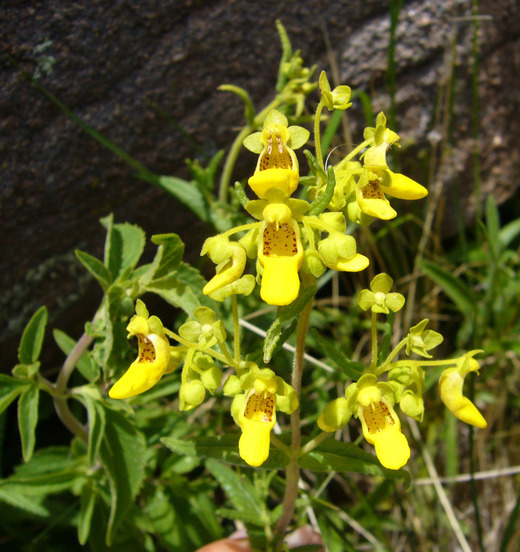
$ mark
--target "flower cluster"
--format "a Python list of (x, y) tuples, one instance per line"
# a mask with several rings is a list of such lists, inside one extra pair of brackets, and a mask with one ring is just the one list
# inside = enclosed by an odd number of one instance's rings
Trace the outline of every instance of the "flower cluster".
[[(258, 156), (255, 171), (247, 182), (256, 199), (242, 199), (246, 211), (255, 220), (206, 239), (200, 255), (207, 255), (216, 265), (216, 274), (203, 288), (203, 293), (220, 302), (237, 294), (250, 295), (259, 283), (261, 300), (270, 305), (282, 306), (291, 304), (298, 296), (302, 287), (311, 286), (327, 269), (352, 272), (362, 271), (369, 265), (369, 259), (358, 252), (356, 241), (347, 231), (347, 218), (356, 223), (368, 224), (375, 218), (388, 221), (397, 215), (386, 196), (414, 200), (426, 197), (426, 189), (406, 176), (391, 171), (386, 160), (387, 149), (399, 142), (399, 135), (387, 128), (384, 113), (378, 114), (375, 128), (365, 128), (363, 142), (337, 164), (325, 170), (320, 145), (319, 128), (322, 110), (345, 109), (350, 106), (350, 88), (346, 86), (331, 87), (324, 72), (319, 79), (321, 99), (316, 112), (315, 129), (316, 158), (306, 151), (313, 176), (305, 178), (311, 184), (303, 195), (313, 202), (293, 197), (300, 184), (299, 164), (295, 151), (306, 143), (310, 134), (304, 127), (289, 124), (286, 115), (273, 109), (265, 117), (262, 128), (243, 139), (244, 146)], [(231, 415), (242, 432), (238, 447), (241, 458), (251, 466), (261, 466), (269, 456), (271, 433), (277, 422), (277, 411), (290, 415), (299, 407), (299, 397), (295, 390), (271, 369), (241, 358), (238, 335), (238, 315), (235, 307), (235, 350), (231, 354), (224, 325), (211, 308), (200, 306), (176, 333), (165, 328), (157, 317), (150, 316), (143, 303), (138, 299), (135, 314), (128, 326), (129, 337), (137, 336), (139, 349), (138, 357), (109, 391), (110, 398), (125, 399), (146, 391), (182, 363), (179, 409), (185, 411), (195, 408), (222, 386), (224, 368), (232, 369), (223, 386), (223, 394), (232, 398)], [(432, 361), (430, 351), (443, 341), (441, 334), (428, 328), (427, 318), (416, 324), (384, 360), (378, 352), (377, 316), (394, 314), (403, 307), (406, 298), (392, 290), (393, 281), (387, 274), (378, 274), (358, 297), (359, 308), (372, 314), (372, 360), (357, 380), (348, 385), (343, 396), (331, 401), (319, 416), (318, 425), (326, 434), (342, 429), (352, 417), (359, 418), (364, 438), (374, 446), (381, 465), (396, 471), (407, 463), (411, 452), (395, 407), (405, 415), (421, 421), (424, 413), (425, 367), (446, 365), (439, 382), (440, 395), (447, 408), (463, 421), (484, 428), (486, 422), (476, 407), (463, 393), (464, 377), (479, 368), (474, 351), (455, 359)], [(248, 259), (256, 260), (256, 275), (245, 274)], [(300, 69), (297, 64), (284, 69), (297, 74)], [(170, 347), (169, 336), (179, 343), (177, 347)], [(407, 359), (397, 360), (402, 351)]]
[[(432, 357), (428, 352), (443, 341), (442, 335), (433, 330), (425, 329), (428, 323), (427, 318), (410, 329), (407, 335), (388, 356), (382, 364), (377, 364), (377, 350), (370, 366), (366, 368), (360, 378), (347, 387), (345, 395), (328, 403), (318, 420), (319, 427), (326, 432), (334, 432), (345, 426), (352, 416), (359, 418), (364, 438), (375, 447), (376, 454), (382, 465), (388, 469), (397, 470), (406, 464), (410, 456), (410, 448), (401, 428), (401, 422), (395, 410), (396, 403), (405, 415), (421, 421), (424, 413), (424, 367), (438, 365), (451, 366), (442, 372), (439, 382), (440, 397), (448, 409), (462, 421), (480, 428), (486, 428), (486, 421), (472, 402), (463, 395), (464, 378), (470, 371), (478, 371), (480, 364), (472, 357), (480, 351), (472, 351), (458, 358), (429, 362)], [(358, 303), (363, 310), (371, 309), (373, 316), (373, 331), (376, 331), (375, 320), (378, 313), (388, 314), (400, 310), (404, 304), (404, 296), (390, 292), (393, 282), (387, 274), (379, 274), (371, 281), (370, 290), (362, 290), (358, 296)], [(410, 358), (400, 361), (394, 360), (403, 348), (409, 358), (413, 353), (427, 360), (414, 360)], [(379, 379), (386, 373), (386, 382)]]

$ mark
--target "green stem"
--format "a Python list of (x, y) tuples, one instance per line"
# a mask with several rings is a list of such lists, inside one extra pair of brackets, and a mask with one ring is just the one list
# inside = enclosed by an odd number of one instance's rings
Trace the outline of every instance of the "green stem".
[[(375, 370), (375, 374), (378, 375), (383, 373), (387, 370), (389, 365), (391, 364), (393, 360), (406, 345), (409, 338), (406, 337), (398, 343), (398, 345), (394, 348), (385, 361), (380, 367)], [(411, 362), (416, 362), (414, 361), (408, 361), (408, 365)]]
[(221, 177), (219, 191), (219, 200), (224, 203), (227, 203), (228, 191), (232, 173), (234, 167), (244, 139), (254, 130), (249, 126), (245, 126), (236, 137), (231, 147), (226, 160)]
[(371, 330), (372, 352), (372, 360), (369, 369), (372, 371), (376, 367), (378, 358), (378, 351), (377, 328), (377, 313), (371, 311)]
[(321, 168), (324, 169), (324, 164), (322, 150), (321, 146), (320, 125), (321, 114), (323, 109), (324, 105), (323, 99), (321, 99), (316, 109), (314, 124), (314, 136), (315, 144), (316, 158)]
[[(94, 338), (84, 333), (78, 341), (66, 359), (61, 369), (54, 387), (56, 392), (61, 395), (67, 393), (67, 385), (74, 369), (81, 356), (93, 342)], [(63, 397), (54, 397), (54, 405), (58, 416), (64, 425), (75, 435), (85, 442), (88, 440), (88, 433), (86, 428), (77, 419), (72, 413), (67, 403), (67, 398)]]
[(270, 441), (272, 445), (282, 451), (290, 458), (292, 458), (293, 454), (292, 448), (284, 443), (276, 437), (271, 433), (270, 437)]
[[(298, 493), (299, 471), (298, 456), (301, 444), (300, 411), (299, 406), (291, 415), (291, 440), (292, 458), (285, 471), (286, 479), (286, 485), (282, 508), (282, 513), (278, 523), (277, 531), (278, 535), (278, 546), (282, 542), (294, 513), (295, 503)], [(302, 310), (297, 327), (295, 353), (291, 384), (297, 395), (300, 400), (301, 384), (303, 371), (305, 340), (313, 299), (311, 299)]]
[(300, 450), (300, 456), (303, 456), (311, 451), (332, 435), (332, 433), (326, 432), (322, 432), (306, 443)]
[(195, 343), (190, 342), (184, 339), (174, 332), (166, 328), (163, 328), (164, 333), (170, 337), (171, 337), (183, 345), (187, 346), (190, 350), (194, 350), (202, 352), (208, 354), (221, 362), (226, 365), (234, 366), (235, 363), (230, 355), (226, 356), (210, 348), (206, 348), (202, 347)]
[(240, 351), (240, 329), (238, 307), (237, 295), (232, 295), (232, 310), (234, 329), (234, 358), (236, 363), (238, 364), (241, 358)]
[(341, 168), (361, 151), (372, 144), (374, 141), (373, 137), (365, 140), (355, 148), (344, 158), (336, 165), (336, 170)]

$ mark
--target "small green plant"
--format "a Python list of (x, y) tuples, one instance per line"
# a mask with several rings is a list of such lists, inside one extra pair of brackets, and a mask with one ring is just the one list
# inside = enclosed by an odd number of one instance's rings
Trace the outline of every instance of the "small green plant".
[[(320, 502), (321, 487), (310, 493), (312, 482), (326, 486), (335, 472), (363, 474), (384, 484), (367, 499), (359, 499), (367, 513), (386, 482), (410, 480), (405, 467), (412, 452), (398, 413), (422, 422), (428, 369), (440, 369), (439, 398), (458, 419), (482, 429), (487, 421), (463, 391), (465, 376), (480, 369), (477, 348), (446, 359), (434, 359), (431, 353), (444, 339), (425, 318), (402, 332), (393, 316), (405, 306), (405, 296), (393, 291), (393, 279), (383, 272), (375, 276), (348, 313), (338, 315), (365, 332), (366, 353), (349, 359), (326, 332), (327, 326), (313, 309), (317, 293), (330, 271), (356, 274), (366, 269), (370, 259), (359, 251), (352, 232), (356, 226), (395, 219), (398, 212), (388, 199), (419, 200), (428, 195), (424, 186), (390, 169), (386, 157), (389, 148), (399, 146), (399, 137), (380, 112), (373, 127), (365, 128), (362, 141), (335, 164), (326, 166), (322, 150), (321, 128), (328, 113), (350, 108), (351, 90), (345, 84), (332, 88), (324, 71), (316, 84), (279, 24), (283, 55), (273, 101), (257, 113), (246, 91), (228, 84), (221, 89), (235, 93), (244, 102), (246, 122), (226, 155), (217, 191), (216, 177), (223, 154), (219, 153), (206, 167), (191, 161), (192, 182), (153, 174), (131, 159), (140, 177), (171, 192), (219, 233), (206, 239), (201, 252), (217, 266), (208, 283), (196, 268), (183, 261), (184, 243), (176, 233), (152, 236), (157, 251), (151, 263), (140, 264), (146, 240), (144, 230), (128, 223), (115, 223), (110, 215), (102, 220), (107, 234), (103, 260), (78, 250), (77, 258), (101, 286), (103, 294), (98, 310), (77, 341), (58, 329), (53, 336), (66, 357), (55, 382), (45, 377), (39, 360), (47, 322), (45, 306), (37, 311), (25, 329), (19, 349), (19, 362), (11, 374), (0, 376), (0, 413), (16, 400), (24, 463), (0, 483), (0, 500), (9, 510), (8, 538), (20, 542), (23, 516), (76, 530), (78, 542), (95, 550), (191, 550), (223, 537), (231, 526), (221, 527), (221, 518), (244, 524), (252, 549), (263, 551), (285, 550), (288, 531), (302, 524), (302, 514), (312, 501)], [(51, 397), (58, 415), (73, 437), (71, 445), (36, 449), (36, 431), (40, 393)], [(242, 146), (259, 157), (247, 185), (256, 197), (249, 199), (242, 182), (237, 182), (229, 199), (231, 175)], [(305, 101), (317, 87), (320, 97), (313, 116), (314, 152), (304, 150), (309, 170), (302, 176), (296, 152), (309, 141)], [(142, 297), (156, 295), (185, 313), (171, 325), (149, 312)], [(244, 317), (260, 310), (271, 325), (262, 339), (242, 332)], [(317, 523), (331, 551), (337, 542), (336, 515), (322, 515)], [(495, 291), (509, 259), (496, 247), (491, 252), (496, 263), (490, 286)], [(351, 417), (360, 420), (357, 431), (376, 452), (345, 438)], [(307, 364), (304, 347), (310, 342), (325, 355), (320, 368)], [(81, 122), (82, 126), (120, 156), (126, 154)], [(228, 497), (213, 508), (218, 485)], [(425, 263), (424, 269), (440, 280), (442, 272)], [(354, 541), (344, 537), (343, 549), (354, 549)], [(127, 338), (137, 339), (137, 357)], [(377, 549), (390, 549), (377, 539)], [(288, 363), (286, 347), (294, 351)]]

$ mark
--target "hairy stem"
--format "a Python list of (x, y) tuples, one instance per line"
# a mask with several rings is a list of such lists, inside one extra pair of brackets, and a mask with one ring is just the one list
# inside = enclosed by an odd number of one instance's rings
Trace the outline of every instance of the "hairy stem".
[[(301, 440), (300, 415), (300, 408), (298, 407), (291, 415), (291, 440), (292, 458), (285, 471), (286, 480), (286, 484), (281, 516), (279, 521), (277, 530), (278, 536), (278, 545), (282, 542), (290, 522), (294, 513), (295, 503), (298, 493), (299, 472), (298, 457), (300, 452)], [(297, 325), (296, 344), (291, 385), (300, 399), (301, 383), (303, 370), (305, 339), (313, 300), (311, 299), (307, 304), (302, 311)]]

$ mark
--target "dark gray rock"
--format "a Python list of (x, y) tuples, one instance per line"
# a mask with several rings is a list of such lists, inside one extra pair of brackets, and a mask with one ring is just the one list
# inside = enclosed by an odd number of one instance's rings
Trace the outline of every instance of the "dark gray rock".
[[(112, 2), (101, 0), (84, 3), (52, 0), (3, 2), (0, 9), (2, 51), (35, 76), (74, 112), (154, 172), (187, 176), (184, 158), (199, 156), (198, 144), (209, 156), (230, 143), (243, 119), (243, 107), (230, 95), (216, 90), (222, 82), (247, 87), (258, 107), (269, 101), (281, 52), (274, 21), (281, 18), (295, 47), (300, 49), (307, 64), (327, 68), (330, 60), (326, 38), (337, 61), (342, 82), (370, 93), (376, 110), (390, 107), (384, 81), (390, 28), (387, 0), (353, 0), (280, 2), (131, 0)], [(0, 264), (2, 342), (7, 343), (3, 359), (14, 362), (15, 341), (28, 317), (43, 303), (74, 333), (81, 331), (81, 322), (90, 316), (99, 295), (94, 286), (77, 282), (78, 267), (69, 251), (79, 247), (101, 256), (105, 232), (97, 220), (112, 211), (117, 221), (137, 222), (149, 233), (179, 231), (186, 240), (188, 258), (196, 260), (205, 229), (172, 198), (136, 178), (130, 168), (87, 135), (26, 80), (4, 55), (0, 77), (1, 151), (0, 216), (3, 237)], [(443, 130), (435, 120), (436, 99), (449, 74), (450, 37), (456, 33), (453, 127), (454, 149), (445, 155), (436, 181), (443, 183), (448, 206), (451, 193), (471, 198), (473, 140), (471, 126), (471, 23), (455, 19), (471, 15), (471, 1), (405, 1), (397, 29), (397, 126), (409, 158), (420, 159)], [(517, 1), (480, 1), (480, 13), (492, 15), (492, 20), (481, 22), (479, 38), (480, 147), (483, 188), (504, 201), (518, 188), (519, 158), (516, 146), (520, 121), (518, 110), (520, 26)], [(246, 156), (237, 169), (237, 177), (246, 175), (253, 168), (254, 158)], [(419, 181), (425, 175), (420, 163), (408, 163), (407, 168)], [(354, 140), (358, 139), (362, 121), (352, 114)], [(447, 228), (453, 228), (456, 210), (447, 210)], [(475, 209), (465, 206), (468, 218)]]

